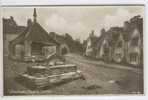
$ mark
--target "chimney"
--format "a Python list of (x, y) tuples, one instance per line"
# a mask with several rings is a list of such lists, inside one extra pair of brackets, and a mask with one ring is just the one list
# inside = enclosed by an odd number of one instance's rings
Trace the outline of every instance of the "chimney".
[(11, 15), (10, 18), (11, 20), (15, 20), (14, 19)]
[(94, 35), (94, 30), (92, 30), (90, 34), (90, 37), (93, 37)]
[(101, 30), (101, 34), (105, 34), (105, 32), (106, 32), (104, 28), (102, 29)]
[(129, 28), (129, 23), (130, 22), (126, 21), (124, 23), (123, 29), (126, 30)]

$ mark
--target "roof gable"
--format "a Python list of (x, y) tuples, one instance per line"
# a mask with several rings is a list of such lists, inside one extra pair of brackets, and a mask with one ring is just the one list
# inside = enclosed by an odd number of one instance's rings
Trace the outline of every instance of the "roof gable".
[(24, 32), (17, 37), (17, 38), (12, 41), (14, 44), (19, 43), (21, 43), (25, 41), (25, 40), (34, 42), (38, 42), (47, 44), (56, 45), (60, 43), (56, 42), (53, 38), (51, 38), (48, 34), (42, 27), (39, 23), (36, 22), (34, 23), (30, 26), (26, 28)]
[(54, 43), (58, 44), (57, 43), (54, 39), (49, 36), (47, 32), (43, 29), (39, 23), (33, 23), (33, 24), (29, 30), (28, 31), (26, 35), (25, 36), (25, 40), (27, 40), (37, 42), (49, 43), (53, 43), (56, 44)]

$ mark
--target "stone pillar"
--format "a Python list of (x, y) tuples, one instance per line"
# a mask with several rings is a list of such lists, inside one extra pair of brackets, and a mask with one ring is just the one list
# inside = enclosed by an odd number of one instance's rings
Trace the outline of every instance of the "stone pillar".
[(31, 56), (31, 42), (27, 41), (25, 41), (24, 44), (24, 48), (25, 56)]
[(56, 47), (56, 53), (57, 55), (61, 55), (60, 52), (60, 46), (58, 44)]

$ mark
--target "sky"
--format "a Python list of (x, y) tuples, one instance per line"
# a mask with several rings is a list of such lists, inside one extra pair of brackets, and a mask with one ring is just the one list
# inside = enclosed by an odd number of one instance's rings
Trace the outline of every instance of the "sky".
[[(85, 40), (93, 29), (95, 31), (94, 35), (98, 36), (100, 35), (100, 31), (103, 27), (106, 31), (107, 30), (111, 27), (115, 27), (117, 26), (122, 27), (124, 21), (127, 21), (134, 16), (139, 15), (141, 15), (141, 17), (144, 17), (144, 6), (52, 6), (48, 7), (36, 7), (37, 13), (37, 21), (48, 33), (51, 32), (55, 32), (61, 35), (67, 33), (68, 33), (75, 39)], [(4, 18), (8, 18), (11, 16), (13, 16), (18, 25), (21, 25), (26, 26), (27, 24), (27, 19), (29, 18), (33, 19), (33, 7), (5, 7), (2, 9), (3, 13), (2, 14)]]

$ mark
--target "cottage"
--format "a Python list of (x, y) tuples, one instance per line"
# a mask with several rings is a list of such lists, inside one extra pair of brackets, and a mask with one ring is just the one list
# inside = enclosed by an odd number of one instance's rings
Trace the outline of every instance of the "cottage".
[(139, 66), (143, 65), (143, 28), (143, 18), (140, 18), (140, 16), (136, 16), (132, 18), (131, 17), (130, 21), (125, 21), (123, 27), (111, 27), (108, 31), (104, 32), (106, 31), (103, 29), (101, 31), (102, 34), (100, 36), (96, 42), (97, 42), (97, 45), (91, 41), (94, 41), (93, 34), (90, 35), (87, 41), (87, 46), (85, 54), (88, 56), (93, 55), (98, 59), (101, 59), (105, 61), (113, 61), (117, 63), (131, 64), (132, 65)]
[(70, 52), (70, 49), (66, 41), (65, 42), (65, 37), (61, 35), (59, 35), (54, 32), (50, 32), (49, 35), (51, 37), (55, 40), (60, 44), (59, 49), (59, 53), (60, 55), (64, 55)]
[(9, 55), (9, 51), (8, 48), (9, 42), (16, 38), (19, 34), (20, 33), (24, 31), (26, 27), (24, 26), (19, 26), (16, 22), (12, 16), (9, 17), (11, 18), (3, 18), (3, 32), (4, 46), (4, 55), (7, 56)]
[(124, 55), (124, 49), (125, 45), (123, 36), (120, 32), (116, 43), (114, 49), (113, 53), (113, 57), (112, 57), (115, 62), (119, 63), (123, 61)]
[(111, 49), (109, 45), (109, 42), (107, 37), (103, 37), (105, 38), (102, 38), (99, 42), (97, 46), (98, 48), (97, 49), (97, 53), (96, 57), (97, 59), (101, 59), (105, 61), (110, 61), (111, 59)]
[(143, 44), (142, 46), (143, 40), (143, 18), (142, 18), (138, 15), (139, 16), (134, 16), (134, 17), (129, 20), (131, 21), (125, 22), (124, 27), (124, 32), (125, 48), (125, 57), (126, 63), (133, 65), (138, 66), (143, 64)]
[(27, 27), (24, 32), (17, 37), (13, 40), (11, 41), (9, 46), (10, 56), (14, 58), (21, 58), (23, 59), (25, 57), (30, 57), (35, 56), (33, 57), (39, 56), (43, 56), (45, 57), (52, 53), (58, 53), (58, 47), (59, 43), (57, 42), (52, 38), (48, 35), (48, 34), (43, 28), (37, 21), (37, 16), (36, 9), (34, 9), (34, 13), (33, 15), (34, 19), (33, 23), (31, 20), (28, 20), (28, 24)]
[(139, 65), (141, 60), (140, 61), (141, 53), (141, 42), (140, 31), (139, 33), (138, 29), (134, 29), (134, 30), (132, 34), (131, 39), (128, 44), (128, 55), (127, 60), (129, 64), (135, 65)]
[[(120, 61), (123, 57), (124, 54), (122, 53), (121, 55), (121, 52), (123, 52), (125, 51), (121, 49), (124, 47), (123, 40), (124, 42), (122, 35), (122, 30), (124, 30), (120, 27), (112, 27), (107, 31), (105, 32), (104, 30), (103, 34), (99, 37), (101, 38), (97, 46), (98, 50), (96, 51), (98, 52), (96, 57), (102, 59), (104, 59), (106, 61), (112, 61), (112, 60), (117, 62), (121, 62)], [(119, 57), (122, 56), (121, 58)]]
[(97, 38), (94, 34), (94, 30), (93, 29), (89, 36), (87, 40), (87, 45), (85, 53), (85, 56), (94, 57), (96, 57), (96, 49), (97, 41), (99, 40), (98, 37)]

